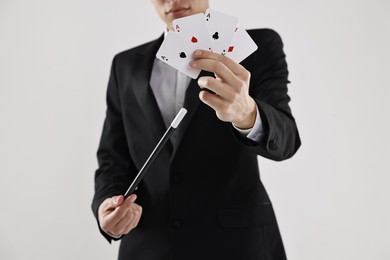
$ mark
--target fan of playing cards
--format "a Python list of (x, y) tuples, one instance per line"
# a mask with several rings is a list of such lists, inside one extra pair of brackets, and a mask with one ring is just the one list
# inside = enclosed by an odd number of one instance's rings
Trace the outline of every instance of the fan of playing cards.
[(174, 31), (168, 31), (162, 44), (156, 55), (156, 57), (179, 71), (194, 79), (199, 76), (201, 70), (195, 69), (188, 68), (189, 61), (193, 60), (192, 55), (196, 49), (200, 49), (212, 51), (229, 57), (239, 63), (253, 52), (257, 50), (257, 46), (245, 29), (238, 25), (238, 18), (210, 9), (208, 9), (205, 14), (201, 13), (177, 19), (173, 21), (173, 25)]

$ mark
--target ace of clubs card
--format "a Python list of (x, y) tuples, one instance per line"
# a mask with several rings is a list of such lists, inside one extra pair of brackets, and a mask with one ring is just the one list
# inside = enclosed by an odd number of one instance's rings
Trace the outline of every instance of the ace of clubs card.
[(235, 31), (236, 31), (238, 23), (238, 18), (233, 16), (216, 11), (212, 9), (207, 9), (205, 15), (206, 24), (208, 29), (209, 35), (211, 39), (213, 46), (213, 51), (220, 54), (225, 55), (232, 40)]

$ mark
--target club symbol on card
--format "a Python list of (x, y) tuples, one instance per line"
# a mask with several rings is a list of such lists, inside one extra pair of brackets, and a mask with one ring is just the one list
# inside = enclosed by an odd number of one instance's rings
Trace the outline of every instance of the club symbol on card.
[(218, 40), (219, 38), (219, 34), (220, 33), (216, 32), (212, 35), (212, 37), (214, 40)]
[(230, 46), (228, 49), (228, 52), (233, 52), (234, 48), (234, 46)]
[(191, 40), (192, 43), (197, 43), (198, 41), (198, 39), (197, 38), (193, 36)]
[(178, 25), (176, 25), (175, 30), (178, 32), (180, 32), (180, 26)]
[(180, 52), (179, 55), (180, 58), (186, 58), (187, 57), (185, 53), (184, 52)]
[(168, 61), (168, 58), (165, 56), (161, 56), (161, 59), (164, 61)]
[(210, 21), (209, 20), (211, 17), (210, 13), (209, 12), (206, 16), (206, 21)]

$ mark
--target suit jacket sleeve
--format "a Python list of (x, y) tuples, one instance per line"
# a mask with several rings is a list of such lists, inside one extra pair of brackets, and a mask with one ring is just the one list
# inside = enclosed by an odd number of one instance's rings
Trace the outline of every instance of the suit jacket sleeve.
[(252, 59), (248, 59), (244, 64), (251, 73), (250, 95), (254, 98), (259, 109), (265, 133), (261, 141), (257, 143), (242, 137), (235, 133), (236, 138), (243, 144), (254, 150), (257, 154), (269, 159), (279, 161), (290, 158), (299, 148), (301, 143), (294, 117), (293, 118), (289, 104), (290, 98), (288, 94), (287, 84), (289, 83), (287, 66), (281, 38), (275, 31), (268, 29), (264, 30), (259, 30), (249, 31), (253, 39), (257, 42), (259, 49), (252, 55)]
[[(130, 182), (129, 176), (136, 173), (136, 168), (130, 155), (127, 144), (121, 110), (121, 103), (118, 86), (116, 71), (116, 58), (114, 58), (112, 65), (107, 91), (107, 105), (106, 116), (99, 146), (97, 153), (98, 162), (99, 166), (95, 173), (95, 193), (92, 204), (92, 209), (98, 221), (98, 209), (101, 203), (107, 198), (117, 195), (124, 194)], [(111, 242), (111, 237), (109, 236), (100, 229), (101, 233)]]

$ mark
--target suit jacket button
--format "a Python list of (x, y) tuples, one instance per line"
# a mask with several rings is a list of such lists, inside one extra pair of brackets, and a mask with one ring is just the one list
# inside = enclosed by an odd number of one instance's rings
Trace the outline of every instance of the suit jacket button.
[(182, 225), (181, 221), (177, 219), (176, 218), (173, 222), (173, 227), (176, 229), (180, 229)]
[(270, 139), (268, 144), (270, 149), (273, 150), (273, 151), (278, 149), (278, 145), (276, 143), (273, 139)]

